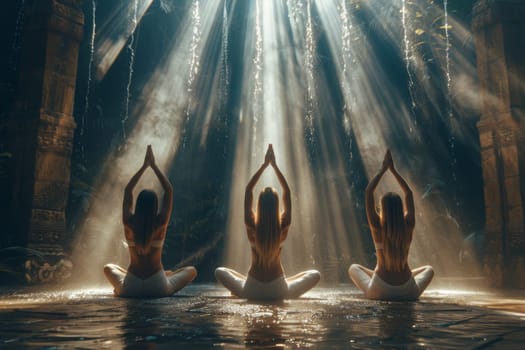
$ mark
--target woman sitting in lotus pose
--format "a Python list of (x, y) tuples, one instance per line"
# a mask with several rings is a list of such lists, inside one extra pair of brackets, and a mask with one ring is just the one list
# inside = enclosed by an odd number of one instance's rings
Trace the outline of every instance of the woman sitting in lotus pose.
[[(415, 223), (415, 212), (412, 192), (408, 185), (395, 168), (390, 151), (387, 151), (380, 172), (371, 180), (366, 189), (365, 203), (367, 216), (377, 256), (377, 264), (374, 271), (357, 264), (351, 265), (348, 272), (351, 279), (365, 294), (368, 299), (393, 300), (414, 300), (418, 298), (432, 280), (434, 273), (431, 266), (424, 266), (413, 270), (409, 268), (407, 260)], [(375, 210), (374, 192), (380, 180), (389, 169), (399, 184), (405, 195), (405, 208), (403, 208), (403, 202), (400, 196), (391, 192), (382, 196), (379, 216)]]
[[(172, 209), (172, 187), (169, 181), (156, 164), (151, 146), (148, 146), (144, 162), (142, 166), (130, 180), (125, 189), (123, 204), (123, 219), (125, 234), (130, 256), (130, 263), (127, 270), (115, 264), (109, 264), (104, 267), (105, 276), (113, 286), (115, 295), (123, 297), (163, 297), (171, 295), (192, 281), (198, 273), (194, 267), (185, 267), (175, 271), (165, 271), (161, 262), (162, 250)], [(149, 166), (154, 171), (164, 190), (163, 200), (161, 209), (158, 213), (158, 200), (155, 192), (147, 189), (141, 191), (137, 199), (134, 212), (132, 212), (133, 200), (133, 190), (143, 173)]]
[[(272, 146), (269, 145), (264, 162), (251, 179), (246, 188), (244, 206), (244, 219), (252, 253), (252, 261), (247, 277), (229, 268), (221, 267), (216, 269), (215, 275), (218, 280), (235, 295), (242, 298), (257, 300), (280, 300), (298, 297), (316, 285), (320, 279), (320, 273), (314, 269), (306, 271), (289, 278), (285, 277), (280, 255), (281, 247), (287, 236), (289, 227), (291, 223), (291, 199), (290, 190), (284, 177), (276, 164)], [(253, 189), (263, 172), (269, 165), (273, 168), (282, 187), (283, 195), (283, 212), (279, 211), (279, 199), (277, 191), (271, 187), (267, 187), (259, 194), (256, 213), (252, 211)]]

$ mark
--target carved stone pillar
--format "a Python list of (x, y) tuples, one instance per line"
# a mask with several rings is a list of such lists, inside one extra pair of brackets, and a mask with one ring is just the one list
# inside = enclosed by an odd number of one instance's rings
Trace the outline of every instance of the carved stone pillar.
[(83, 30), (84, 19), (79, 0), (26, 0), (26, 17), (20, 67), (19, 85), (15, 107), (10, 123), (11, 151), (13, 155), (12, 214), (15, 236), (10, 240), (16, 245), (36, 249), (48, 257), (59, 256), (64, 253), (64, 243), (66, 231), (65, 212), (68, 197), (70, 177), (70, 158), (72, 150), (75, 125), (73, 117), (73, 109), (77, 72), (78, 52)]
[(483, 173), (486, 222), (486, 241), (484, 263), (484, 269), (489, 281), (496, 287), (508, 286), (521, 288), (525, 287), (525, 158), (525, 63), (525, 2), (516, 0), (483, 0), (477, 2), (473, 10), (473, 29), (476, 45), (478, 73), (481, 98), (481, 119), (478, 125), (480, 140)]

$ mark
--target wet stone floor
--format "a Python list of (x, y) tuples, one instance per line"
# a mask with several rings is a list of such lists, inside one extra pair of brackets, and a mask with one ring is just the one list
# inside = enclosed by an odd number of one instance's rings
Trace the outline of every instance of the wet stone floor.
[(193, 284), (171, 297), (147, 300), (114, 298), (110, 288), (42, 291), (32, 289), (0, 290), (0, 348), (68, 349), (72, 348), (95, 349), (156, 349), (245, 348), (384, 349), (525, 349), (525, 303), (522, 298), (506, 299), (490, 294), (429, 290), (416, 302), (386, 302), (365, 300), (352, 285), (341, 285), (335, 288), (316, 288), (299, 299), (270, 304), (254, 303), (230, 297), (226, 290), (215, 284)]

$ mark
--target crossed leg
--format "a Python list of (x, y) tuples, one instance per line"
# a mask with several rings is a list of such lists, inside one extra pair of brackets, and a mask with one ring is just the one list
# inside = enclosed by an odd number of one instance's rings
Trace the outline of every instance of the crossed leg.
[(227, 289), (231, 291), (232, 294), (239, 297), (243, 297), (243, 293), (244, 285), (246, 281), (246, 277), (235, 270), (224, 267), (220, 267), (215, 270), (215, 276), (219, 282), (223, 284)]
[(122, 288), (123, 283), (127, 273), (127, 270), (115, 264), (108, 264), (104, 266), (104, 272), (105, 276), (114, 288), (114, 294), (119, 295)]
[(192, 281), (197, 275), (197, 270), (192, 266), (188, 266), (186, 267), (180, 268), (174, 271), (169, 270), (165, 271), (166, 277), (168, 279), (170, 286), (169, 294), (172, 294), (176, 292), (181, 289)]
[(413, 270), (412, 271), (412, 276), (413, 276), (417, 286), (418, 286), (421, 295), (430, 283), (433, 278), (434, 274), (433, 268), (429, 265), (425, 265), (420, 267)]
[(348, 271), (349, 276), (356, 286), (366, 294), (367, 294), (369, 288), (369, 284), (372, 277), (374, 273), (374, 271), (363, 266), (358, 264), (352, 264)]
[(305, 293), (316, 285), (319, 281), (321, 276), (319, 271), (315, 270), (309, 270), (302, 272), (288, 278), (286, 280), (288, 287), (288, 298), (297, 298), (301, 295)]

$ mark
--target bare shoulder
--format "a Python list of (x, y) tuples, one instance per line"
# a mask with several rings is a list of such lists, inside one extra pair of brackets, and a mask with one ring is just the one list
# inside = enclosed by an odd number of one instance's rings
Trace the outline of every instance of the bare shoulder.
[(377, 231), (379, 234), (381, 231), (381, 221), (378, 215), (377, 214), (375, 215), (369, 215), (368, 217), (368, 221), (370, 229), (372, 232)]
[(160, 213), (156, 216), (155, 221), (154, 232), (156, 232), (160, 230), (166, 230), (169, 225), (171, 217), (169, 216), (167, 217), (161, 213)]
[(254, 226), (249, 226), (251, 225), (246, 224), (246, 231), (248, 239), (251, 242), (249, 243), (254, 243), (255, 241), (255, 237), (256, 231)]
[(256, 227), (255, 229), (255, 224), (253, 223), (247, 223), (245, 224), (247, 232), (250, 233), (255, 233)]
[(129, 221), (128, 219), (128, 221), (124, 223), (124, 233), (126, 240), (133, 240), (134, 235), (134, 231)]
[(376, 227), (376, 225), (370, 225), (371, 234), (374, 241), (377, 242), (381, 242), (382, 238), (381, 237), (381, 226), (379, 223)]
[(246, 227), (251, 229), (255, 229), (255, 216), (252, 210), (248, 215), (245, 216), (245, 223)]

